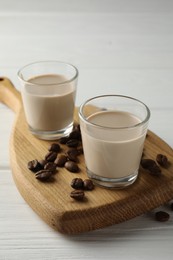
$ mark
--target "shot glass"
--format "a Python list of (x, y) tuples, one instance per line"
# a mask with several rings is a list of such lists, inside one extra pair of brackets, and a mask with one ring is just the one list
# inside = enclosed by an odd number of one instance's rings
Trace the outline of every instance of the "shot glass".
[(74, 110), (78, 76), (78, 71), (76, 67), (70, 64), (64, 62), (58, 61), (42, 61), (29, 64), (20, 69), (18, 73), (18, 77), (21, 83), (21, 91), (23, 104), (27, 122), (30, 130), (32, 134), (41, 139), (50, 140), (54, 140), (67, 135), (71, 132), (73, 125), (73, 116)]
[(150, 110), (143, 102), (131, 97), (119, 95), (104, 95), (91, 98), (82, 104), (79, 109), (79, 114), (85, 160), (88, 177), (92, 179), (95, 183), (108, 188), (123, 188), (134, 183), (137, 178), (141, 158), (149, 120), (150, 116)]

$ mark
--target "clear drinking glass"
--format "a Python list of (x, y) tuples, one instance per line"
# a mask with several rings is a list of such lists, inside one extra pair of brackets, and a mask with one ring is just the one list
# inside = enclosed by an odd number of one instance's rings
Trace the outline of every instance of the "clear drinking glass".
[(149, 120), (150, 116), (150, 110), (144, 103), (131, 97), (119, 95), (105, 95), (92, 98), (83, 103), (80, 107), (79, 114), (85, 161), (88, 175), (93, 181), (102, 186), (113, 188), (123, 188), (133, 183), (137, 178), (141, 158)]
[(56, 61), (40, 61), (25, 66), (19, 70), (18, 75), (22, 87), (21, 90), (22, 98), (27, 122), (30, 130), (32, 134), (41, 139), (54, 140), (67, 135), (71, 132), (73, 125), (73, 116), (74, 110), (78, 76), (78, 71), (76, 67), (70, 64), (64, 62)]

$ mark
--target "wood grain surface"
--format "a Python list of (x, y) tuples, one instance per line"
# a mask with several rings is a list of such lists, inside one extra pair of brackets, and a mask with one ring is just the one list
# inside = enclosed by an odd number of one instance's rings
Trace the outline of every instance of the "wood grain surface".
[[(96, 186), (94, 190), (86, 192), (86, 199), (81, 202), (75, 201), (69, 196), (72, 189), (70, 185), (72, 179), (76, 177), (87, 179), (83, 154), (79, 156), (80, 161), (79, 165), (80, 169), (80, 173), (72, 173), (63, 168), (59, 168), (52, 181), (44, 183), (37, 180), (34, 175), (27, 168), (28, 161), (35, 159), (43, 159), (48, 151), (48, 148), (51, 142), (40, 140), (31, 135), (27, 126), (19, 92), (13, 87), (11, 82), (6, 78), (2, 78), (0, 82), (0, 91), (1, 101), (5, 103), (16, 112), (16, 119), (11, 133), (10, 150), (11, 165), (14, 179), (18, 189), (26, 201), (41, 218), (53, 228), (63, 233), (70, 234), (79, 233), (101, 228), (125, 221), (153, 209), (170, 200), (173, 196), (173, 152), (171, 148), (157, 136), (153, 133), (149, 131), (145, 144), (145, 157), (155, 159), (158, 153), (166, 154), (170, 162), (168, 169), (162, 168), (162, 176), (152, 176), (141, 168), (137, 180), (131, 187), (121, 190), (110, 190)], [(63, 152), (68, 148), (64, 145), (61, 145)], [(76, 108), (74, 121), (78, 120)]]

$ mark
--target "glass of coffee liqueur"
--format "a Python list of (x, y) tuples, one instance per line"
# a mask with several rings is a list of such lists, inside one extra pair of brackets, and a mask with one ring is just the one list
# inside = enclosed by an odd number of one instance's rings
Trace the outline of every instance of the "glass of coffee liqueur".
[(119, 95), (104, 95), (100, 96), (94, 97), (86, 101), (80, 106), (79, 113), (81, 131), (82, 135), (84, 154), (88, 177), (92, 179), (95, 183), (108, 188), (124, 188), (134, 183), (138, 175), (138, 171), (143, 150), (144, 143), (146, 136), (148, 124), (150, 116), (150, 110), (143, 102), (131, 97)]
[(58, 61), (40, 61), (25, 66), (19, 70), (18, 75), (22, 87), (21, 90), (23, 104), (27, 122), (30, 130), (32, 134), (41, 139), (49, 140), (53, 140), (68, 135), (72, 131), (73, 123), (73, 116), (74, 110), (78, 76), (78, 71), (76, 67), (70, 64), (64, 62)]

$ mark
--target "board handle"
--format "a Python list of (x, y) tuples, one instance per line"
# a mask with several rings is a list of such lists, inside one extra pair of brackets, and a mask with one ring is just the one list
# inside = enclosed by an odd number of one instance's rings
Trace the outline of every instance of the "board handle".
[(20, 108), (22, 103), (21, 100), (21, 95), (19, 91), (17, 90), (9, 79), (5, 77), (0, 77), (0, 101), (5, 104), (15, 112), (17, 113), (18, 112)]

